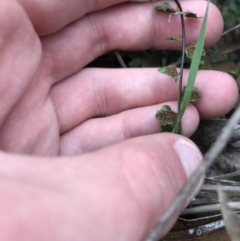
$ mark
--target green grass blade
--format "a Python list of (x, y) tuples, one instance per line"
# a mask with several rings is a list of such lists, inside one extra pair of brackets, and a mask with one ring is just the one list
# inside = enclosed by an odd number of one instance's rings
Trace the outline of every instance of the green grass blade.
[(207, 21), (208, 17), (209, 1), (209, 0), (208, 1), (207, 6), (204, 18), (201, 29), (196, 46), (196, 47), (192, 60), (188, 79), (185, 92), (184, 97), (182, 101), (180, 112), (178, 114), (178, 119), (176, 124), (172, 132), (175, 133), (178, 131), (179, 124), (190, 101), (190, 97), (193, 89), (196, 77), (200, 63), (204, 44), (206, 32)]

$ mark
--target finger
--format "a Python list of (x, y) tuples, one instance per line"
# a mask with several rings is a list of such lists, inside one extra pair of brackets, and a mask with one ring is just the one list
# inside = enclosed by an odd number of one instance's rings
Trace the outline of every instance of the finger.
[[(89, 0), (91, 1), (81, 0), (82, 1), (76, 0), (52, 0), (51, 2), (38, 0), (33, 1), (29, 0), (18, 0), (26, 11), (36, 30), (39, 35), (45, 35), (50, 34), (59, 30), (71, 23), (77, 20), (88, 13), (94, 12), (115, 5), (120, 4), (118, 3), (129, 2), (126, 0), (110, 0), (112, 1), (107, 0), (97, 1)], [(174, 1), (171, 3), (175, 5)]]
[[(238, 99), (239, 93), (238, 87), (236, 81), (228, 74), (223, 72), (213, 71), (203, 71), (199, 80), (198, 79), (196, 85), (203, 94), (202, 99), (194, 104), (197, 108), (202, 119), (211, 119), (220, 117), (226, 114), (233, 108), (236, 103)], [(229, 93), (231, 97), (226, 94)]]
[[(178, 96), (178, 83), (167, 76), (159, 73), (156, 68), (151, 69), (86, 69), (68, 79), (54, 86), (51, 91), (51, 97), (55, 107), (59, 122), (61, 133), (64, 133), (90, 118), (95, 117), (112, 115), (129, 109), (153, 105), (170, 101), (177, 100)], [(235, 80), (230, 76), (224, 73), (215, 71), (199, 71), (197, 76), (195, 85), (202, 93), (202, 99), (196, 105), (200, 114), (201, 118), (213, 118), (221, 116), (227, 113), (236, 102), (238, 95), (238, 90)], [(184, 71), (183, 85), (187, 83), (188, 71)]]
[[(153, 8), (157, 3), (148, 3), (146, 4), (123, 4), (95, 13), (88, 15), (80, 20), (68, 26), (55, 34), (42, 38), (43, 49), (45, 61), (44, 59), (43, 73), (48, 72), (55, 82), (63, 79), (75, 73), (94, 59), (104, 53), (114, 49), (127, 50), (140, 50), (152, 48), (163, 49), (181, 49), (181, 43), (172, 43), (175, 41), (166, 41), (165, 36), (173, 34), (181, 34), (181, 26), (179, 17), (175, 16), (168, 22), (169, 14), (154, 12)], [(209, 10), (209, 19), (206, 34), (206, 46), (211, 46), (219, 39), (222, 32), (223, 27), (221, 14), (214, 5), (211, 4)], [(186, 31), (187, 45), (197, 40), (202, 22), (202, 19), (186, 20)], [(182, 4), (184, 9), (194, 12), (200, 16), (204, 15), (206, 8), (206, 1), (184, 1)]]
[[(13, 108), (19, 101), (29, 86), (37, 71), (37, 68), (41, 58), (41, 49), (40, 42), (30, 22), (21, 6), (15, 1), (2, 0), (1, 2), (0, 15), (0, 28), (1, 33), (0, 50), (0, 95), (1, 99), (0, 104), (0, 124), (2, 124)], [(24, 108), (25, 112), (27, 108), (27, 104)]]
[[(108, 241), (113, 240), (140, 241), (144, 238), (159, 218), (170, 205), (176, 195), (183, 186), (189, 176), (196, 170), (202, 159), (201, 153), (191, 141), (181, 136), (170, 134), (158, 134), (134, 139), (85, 155), (59, 159), (35, 158), (35, 162), (32, 157), (25, 157), (24, 161), (15, 155), (12, 161), (9, 155), (5, 155), (4, 162), (1, 158), (1, 203), (0, 208), (2, 213), (8, 213), (0, 222), (3, 229), (0, 234), (7, 240), (30, 240), (90, 240)], [(23, 224), (22, 228), (15, 239), (13, 229), (18, 228), (19, 223)], [(174, 214), (168, 228), (173, 224), (179, 214), (181, 207), (179, 207), (179, 212)]]
[[(122, 113), (108, 117), (91, 119), (78, 126), (61, 136), (60, 145), (61, 155), (75, 155), (92, 151), (117, 143), (123, 140), (139, 136), (148, 135), (162, 132), (161, 124), (155, 117), (156, 112), (164, 105), (170, 106), (173, 111), (177, 113), (177, 102), (162, 103), (164, 104), (139, 108), (122, 112)], [(194, 106), (190, 105), (185, 112), (182, 122), (182, 127), (183, 135), (190, 136), (195, 132), (199, 122), (199, 116), (197, 111)]]
[(127, 2), (127, 0), (110, 0), (112, 1), (106, 0), (97, 1), (91, 0), (90, 1), (84, 0), (56, 0), (48, 1), (34, 0), (36, 1), (28, 0), (18, 0), (22, 5), (25, 9), (29, 16), (36, 30), (39, 35), (45, 35), (50, 34), (59, 30), (70, 23), (75, 21), (83, 16), (88, 13), (100, 10), (108, 7), (114, 5), (124, 2)]

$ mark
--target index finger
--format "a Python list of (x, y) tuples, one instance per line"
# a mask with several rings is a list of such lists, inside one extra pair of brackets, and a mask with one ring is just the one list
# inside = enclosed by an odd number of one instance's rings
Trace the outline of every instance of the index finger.
[(120, 3), (127, 2), (129, 1), (125, 0), (99, 0), (101, 1), (95, 0), (53, 0), (49, 1), (35, 0), (18, 0), (26, 11), (35, 28), (36, 32), (40, 35), (45, 35), (53, 33), (62, 28), (70, 23), (75, 21), (83, 16), (88, 13), (100, 10)]
[[(71, 24), (54, 34), (41, 38), (44, 58), (43, 73), (49, 72), (53, 84), (79, 71), (94, 59), (103, 54), (115, 49), (127, 51), (137, 51), (149, 49), (174, 50), (179, 50), (181, 47), (181, 43), (172, 41), (166, 41), (165, 37), (172, 34), (181, 34), (180, 21), (178, 16), (174, 17), (168, 23), (169, 13), (156, 13), (153, 10), (157, 3), (136, 4), (132, 3), (131, 4), (125, 3), (90, 14)], [(212, 4), (209, 7), (209, 15), (207, 28), (206, 32), (205, 47), (209, 47), (216, 43), (222, 33), (223, 23), (219, 10)], [(187, 45), (191, 44), (197, 40), (201, 26), (202, 19), (186, 19), (185, 22)], [(182, 6), (185, 11), (190, 11), (195, 13), (199, 16), (204, 16), (206, 8), (206, 1), (183, 1)]]

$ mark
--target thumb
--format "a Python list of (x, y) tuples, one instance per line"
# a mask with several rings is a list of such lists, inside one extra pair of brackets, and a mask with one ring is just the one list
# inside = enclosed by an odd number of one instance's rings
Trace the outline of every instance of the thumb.
[[(56, 240), (121, 241), (138, 241), (144, 239), (159, 217), (170, 206), (172, 201), (189, 177), (201, 162), (202, 156), (198, 149), (188, 138), (174, 134), (166, 133), (146, 136), (130, 139), (117, 144), (91, 153), (73, 157), (53, 158), (19, 156), (0, 152), (1, 177), (0, 182), (1, 191), (0, 212), (6, 213), (0, 221), (0, 225), (5, 232), (0, 232), (0, 240)], [(179, 214), (177, 212), (169, 225), (173, 224)]]
[[(85, 157), (88, 161), (85, 165), (89, 167), (92, 162), (92, 168), (88, 168), (88, 180), (85, 185), (96, 193), (91, 195), (91, 205), (86, 195), (86, 202), (96, 210), (94, 217), (89, 224), (93, 225), (98, 230), (97, 234), (93, 232), (88, 232), (85, 240), (127, 240), (131, 241), (136, 240), (142, 240), (154, 225), (159, 217), (170, 205), (176, 195), (183, 186), (188, 178), (196, 169), (202, 160), (202, 156), (195, 144), (185, 137), (169, 133), (165, 133), (131, 139), (110, 147), (86, 155)], [(179, 213), (175, 214), (170, 225), (175, 221)], [(192, 195), (196, 195), (199, 190), (196, 190)], [(201, 185), (197, 185), (199, 189)], [(92, 186), (89, 186), (90, 181)]]

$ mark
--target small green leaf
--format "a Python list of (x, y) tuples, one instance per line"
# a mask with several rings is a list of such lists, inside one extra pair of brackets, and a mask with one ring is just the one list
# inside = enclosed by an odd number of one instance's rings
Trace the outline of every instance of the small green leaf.
[(178, 114), (172, 111), (170, 107), (168, 105), (164, 105), (160, 110), (158, 110), (155, 116), (157, 120), (159, 120), (161, 124), (162, 132), (172, 132), (173, 129), (176, 124), (177, 120)]
[(162, 4), (157, 6), (154, 8), (156, 12), (157, 11), (162, 11), (172, 13), (174, 13), (178, 11), (177, 9), (172, 8), (170, 4), (166, 2), (162, 3)]
[[(202, 97), (202, 95), (200, 91), (195, 87), (193, 87), (193, 89), (191, 93), (189, 102), (193, 103), (199, 101)], [(184, 98), (185, 90), (186, 90), (186, 86), (185, 86), (181, 94), (182, 97), (180, 98), (182, 99)]]
[(193, 13), (189, 11), (187, 11), (184, 16), (188, 18), (195, 18), (198, 19), (203, 17), (198, 17), (197, 14)]
[(138, 67), (142, 67), (142, 61), (138, 58), (131, 60), (129, 64), (127, 65), (130, 67), (134, 68)]
[(175, 65), (168, 65), (170, 66), (160, 67), (158, 71), (164, 74), (169, 76), (175, 80), (176, 81), (177, 81), (179, 74), (177, 71), (177, 69)]
[(179, 35), (170, 35), (168, 36), (167, 37), (166, 35), (165, 40), (173, 40), (179, 42), (183, 41), (182, 40), (182, 37)]
[[(192, 59), (196, 48), (196, 43), (193, 43), (193, 44), (186, 48), (185, 52), (187, 57), (191, 59)], [(202, 56), (205, 56), (206, 54), (205, 50), (203, 48), (202, 52)]]
[(235, 80), (237, 79), (239, 75), (236, 71), (232, 70), (233, 71), (228, 71), (227, 73), (232, 76)]

